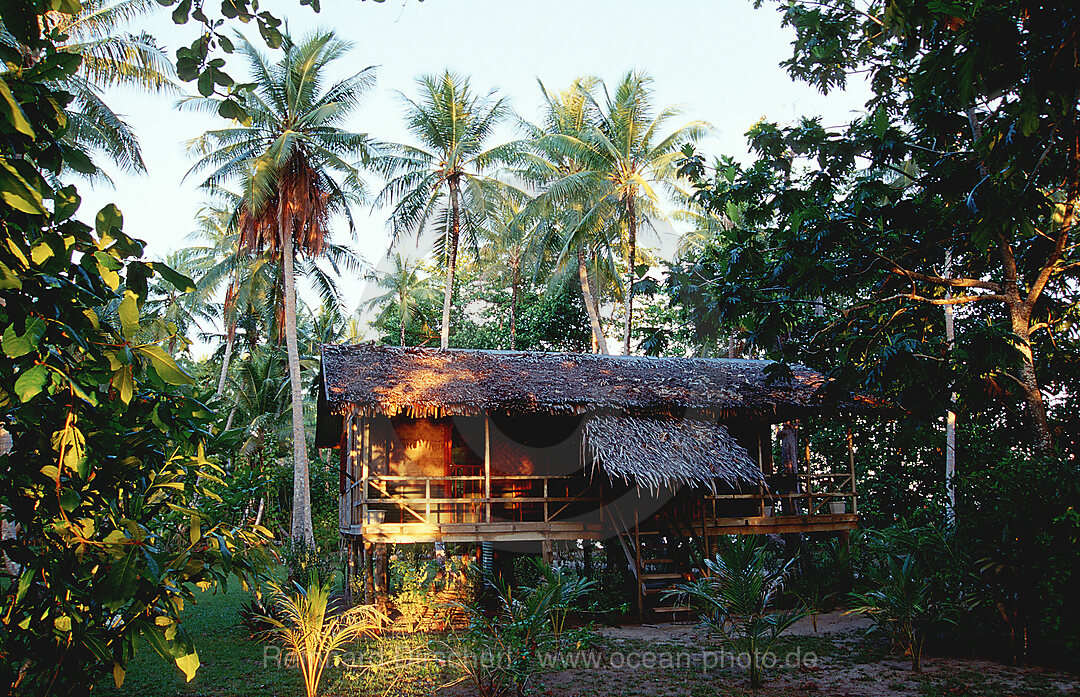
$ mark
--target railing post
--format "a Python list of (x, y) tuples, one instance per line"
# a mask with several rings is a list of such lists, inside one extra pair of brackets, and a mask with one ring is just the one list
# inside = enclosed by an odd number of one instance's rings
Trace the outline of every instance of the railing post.
[(431, 520), (431, 481), (430, 477), (425, 477), (424, 484), (425, 482), (425, 519), (429, 521)]
[(549, 507), (548, 503), (549, 489), (548, 485), (549, 481), (549, 477), (543, 477), (543, 498), (544, 496), (543, 508), (544, 522), (550, 522), (549, 517)]

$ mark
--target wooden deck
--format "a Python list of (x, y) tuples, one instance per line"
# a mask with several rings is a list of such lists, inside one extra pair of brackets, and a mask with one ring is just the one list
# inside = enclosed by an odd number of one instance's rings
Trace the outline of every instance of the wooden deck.
[[(340, 528), (341, 534), (378, 543), (457, 542), (515, 542), (553, 540), (606, 539), (614, 537), (619, 532), (612, 525), (566, 521), (531, 522), (494, 521), (489, 523), (387, 523), (349, 526)], [(686, 536), (712, 536), (742, 534), (827, 533), (848, 531), (858, 527), (858, 515), (853, 513), (838, 514), (792, 515), (718, 518), (692, 522), (685, 531), (650, 526), (647, 521), (642, 524), (638, 534), (656, 534)]]

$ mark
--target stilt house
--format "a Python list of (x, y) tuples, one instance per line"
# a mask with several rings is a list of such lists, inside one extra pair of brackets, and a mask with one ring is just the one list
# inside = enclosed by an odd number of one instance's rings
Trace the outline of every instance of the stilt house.
[(390, 347), (364, 344), (323, 347), (316, 444), (340, 450), (340, 532), (355, 549), (364, 543), (466, 542), (503, 544), (533, 542), (547, 550), (553, 540), (617, 539), (644, 594), (683, 572), (662, 567), (671, 559), (646, 557), (649, 540), (692, 540), (706, 550), (718, 535), (847, 531), (857, 525), (858, 515), (850, 434), (847, 461), (811, 471), (800, 456), (796, 422), (814, 415), (842, 416), (867, 405), (856, 399), (825, 400), (824, 377), (797, 365), (789, 379), (770, 381), (769, 361), (646, 357)]

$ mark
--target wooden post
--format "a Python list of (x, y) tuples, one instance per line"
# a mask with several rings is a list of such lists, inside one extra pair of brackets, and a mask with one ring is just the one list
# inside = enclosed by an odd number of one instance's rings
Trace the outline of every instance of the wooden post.
[(361, 518), (359, 522), (363, 526), (367, 526), (368, 516), (368, 509), (370, 458), (371, 451), (370, 444), (370, 424), (369, 419), (363, 418), (363, 429), (361, 437), (361, 460), (362, 464), (361, 479)]
[(852, 506), (852, 514), (858, 514), (857, 503), (856, 478), (855, 471), (855, 457), (852, 430), (849, 422), (847, 429), (847, 444), (849, 465), (850, 487)]
[(484, 522), (491, 523), (491, 453), (490, 430), (490, 416), (485, 411), (484, 423)]
[(542, 542), (542, 558), (545, 565), (549, 567), (553, 564), (553, 542), (549, 539), (544, 539)]
[(345, 601), (347, 605), (351, 606), (355, 604), (355, 599), (353, 594), (353, 590), (356, 568), (356, 544), (354, 538), (347, 536), (347, 556), (345, 574)]
[(364, 540), (362, 548), (363, 552), (362, 556), (363, 576), (365, 604), (374, 604), (374, 583), (372, 565), (372, 558), (373, 544)]
[(644, 621), (644, 589), (641, 577), (642, 564), (641, 559), (641, 549), (638, 510), (635, 505), (634, 512), (634, 532), (635, 554), (635, 568), (634, 572), (636, 589), (637, 602), (637, 606), (639, 621)]
[(549, 477), (543, 477), (543, 516), (544, 522), (549, 522), (549, 505), (548, 501), (549, 491)]

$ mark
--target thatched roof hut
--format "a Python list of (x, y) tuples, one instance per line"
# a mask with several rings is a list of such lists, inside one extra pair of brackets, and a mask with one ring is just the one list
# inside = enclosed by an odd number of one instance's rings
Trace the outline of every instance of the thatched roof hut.
[(720, 423), (738, 418), (769, 424), (815, 413), (848, 411), (871, 405), (863, 398), (826, 399), (826, 378), (804, 366), (794, 366), (791, 380), (769, 380), (768, 361), (690, 358), (656, 358), (578, 354), (414, 348), (362, 345), (323, 347), (317, 444), (331, 448), (339, 442), (342, 415), (425, 418), (480, 415), (486, 413), (587, 415), (582, 430), (583, 463), (602, 470), (614, 479), (641, 481), (651, 488), (680, 484), (711, 485), (719, 479), (731, 484), (760, 481), (759, 464)]
[(813, 413), (847, 411), (871, 405), (868, 399), (856, 398), (826, 399), (827, 382), (823, 376), (803, 366), (793, 366), (792, 380), (769, 381), (769, 361), (701, 358), (662, 358), (582, 354), (414, 348), (362, 344), (350, 346), (323, 346), (319, 413), (425, 417), (481, 414), (489, 411), (567, 413), (615, 411), (680, 417), (690, 411), (716, 418), (751, 417), (775, 423)]

